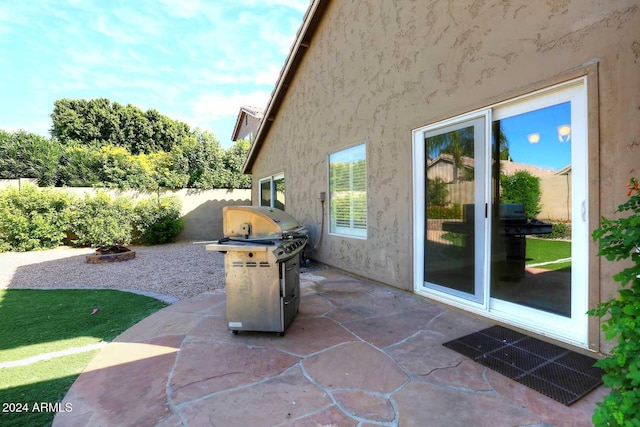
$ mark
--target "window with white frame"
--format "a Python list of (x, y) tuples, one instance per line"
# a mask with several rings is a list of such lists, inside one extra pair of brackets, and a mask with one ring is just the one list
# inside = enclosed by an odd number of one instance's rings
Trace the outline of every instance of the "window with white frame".
[(357, 145), (329, 155), (329, 179), (330, 233), (363, 238), (367, 238), (367, 207), (366, 162), (366, 143)]
[(284, 174), (278, 174), (259, 180), (259, 192), (260, 206), (265, 206), (285, 210), (285, 185)]

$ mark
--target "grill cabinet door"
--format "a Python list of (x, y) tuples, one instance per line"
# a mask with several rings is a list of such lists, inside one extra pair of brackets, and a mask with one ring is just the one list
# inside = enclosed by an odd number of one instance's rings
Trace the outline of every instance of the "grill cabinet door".
[(300, 289), (299, 266), (299, 256), (294, 256), (294, 257), (282, 263), (281, 264), (281, 283), (283, 311), (283, 326), (285, 329), (298, 312), (300, 301)]
[(267, 251), (257, 252), (230, 251), (225, 256), (226, 291), (227, 297), (227, 318), (229, 329), (234, 330), (257, 331), (271, 331), (282, 332), (280, 282), (278, 264), (267, 262)]

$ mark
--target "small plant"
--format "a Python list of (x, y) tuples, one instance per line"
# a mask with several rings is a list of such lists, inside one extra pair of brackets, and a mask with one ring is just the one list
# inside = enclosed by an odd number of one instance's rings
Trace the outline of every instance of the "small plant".
[(617, 341), (609, 356), (598, 361), (596, 365), (604, 369), (603, 383), (612, 390), (597, 407), (592, 419), (596, 426), (613, 426), (636, 427), (640, 426), (640, 248), (640, 189), (637, 179), (632, 178), (627, 185), (629, 200), (618, 206), (617, 213), (631, 212), (628, 216), (615, 219), (602, 218), (601, 227), (593, 232), (593, 239), (599, 241), (599, 255), (610, 261), (631, 260), (631, 265), (613, 276), (614, 280), (620, 283), (621, 287), (618, 291), (618, 297), (601, 303), (596, 308), (589, 311), (589, 315), (601, 317), (610, 316), (601, 324), (607, 339)]

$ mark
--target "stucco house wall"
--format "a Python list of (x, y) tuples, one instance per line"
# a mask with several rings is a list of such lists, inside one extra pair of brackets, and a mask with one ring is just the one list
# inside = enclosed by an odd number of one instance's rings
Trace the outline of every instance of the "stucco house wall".
[[(329, 235), (325, 220), (322, 244), (313, 255), (315, 259), (350, 272), (406, 290), (413, 289), (412, 179), (412, 130), (579, 76), (588, 75), (589, 212), (590, 229), (598, 227), (600, 215), (612, 216), (618, 204), (625, 200), (624, 185), (631, 175), (640, 175), (640, 7), (637, 0), (553, 0), (542, 2), (515, 0), (400, 2), (365, 0), (357, 2), (331, 0), (287, 89), (277, 115), (249, 166), (254, 180), (252, 200), (257, 201), (258, 179), (284, 171), (287, 197), (286, 210), (310, 229), (312, 245), (319, 237), (324, 212), (319, 193), (328, 191), (327, 174), (329, 153), (366, 141), (368, 232), (366, 240)], [(615, 294), (615, 286), (611, 276), (620, 268), (597, 258), (597, 244), (590, 242), (590, 306)], [(591, 347), (598, 347), (598, 325), (594, 319), (590, 322)]]

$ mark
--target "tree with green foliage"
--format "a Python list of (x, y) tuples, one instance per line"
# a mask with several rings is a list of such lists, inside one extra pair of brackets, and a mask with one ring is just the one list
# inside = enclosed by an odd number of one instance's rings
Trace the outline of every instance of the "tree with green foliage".
[(238, 140), (234, 145), (225, 151), (223, 159), (224, 170), (228, 172), (228, 179), (224, 186), (227, 188), (236, 188), (251, 189), (251, 176), (242, 174), (242, 169), (250, 147), (249, 141), (243, 140)]
[(58, 165), (56, 186), (83, 187), (89, 187), (101, 185), (102, 175), (102, 165), (99, 156), (99, 148), (91, 145), (85, 145), (77, 141), (71, 141), (62, 147), (62, 151)]
[(104, 98), (89, 100), (57, 99), (52, 115), (53, 125), (50, 139), (21, 131), (13, 133), (0, 131), (0, 178), (11, 179), (29, 177), (36, 178), (41, 186), (101, 186), (111, 188), (146, 190), (161, 188), (251, 188), (251, 177), (242, 173), (242, 167), (249, 149), (248, 141), (239, 141), (227, 150), (222, 148), (212, 132), (196, 129), (192, 131), (188, 125), (171, 119), (154, 110), (144, 111), (130, 104), (125, 106)]
[(0, 179), (33, 178), (37, 179), (39, 185), (44, 186), (54, 185), (56, 181), (57, 167), (61, 154), (62, 148), (55, 140), (50, 140), (38, 135), (21, 130), (11, 133), (0, 129)]
[(473, 179), (473, 175), (464, 177), (460, 170), (462, 167), (462, 157), (474, 158), (474, 126), (469, 126), (458, 130), (437, 134), (426, 138), (426, 147), (429, 158), (434, 159), (444, 154), (451, 156), (453, 161), (453, 182), (457, 182), (463, 180)]
[(196, 128), (193, 133), (192, 137), (184, 140), (182, 147), (183, 153), (187, 161), (189, 174), (188, 186), (194, 188), (206, 189), (211, 188), (222, 188), (224, 180), (221, 176), (225, 174), (222, 170), (223, 164), (224, 149), (220, 145), (213, 133)]
[(173, 120), (161, 114), (155, 110), (144, 111), (137, 107), (130, 104), (124, 106), (116, 102), (112, 102), (105, 98), (99, 98), (90, 100), (83, 100), (62, 99), (54, 101), (54, 109), (51, 115), (53, 123), (51, 130), (51, 135), (63, 144), (73, 141), (79, 141), (87, 144), (108, 145), (123, 147), (133, 154), (148, 153), (159, 151), (170, 151), (181, 144), (182, 140), (192, 134), (187, 124)]

